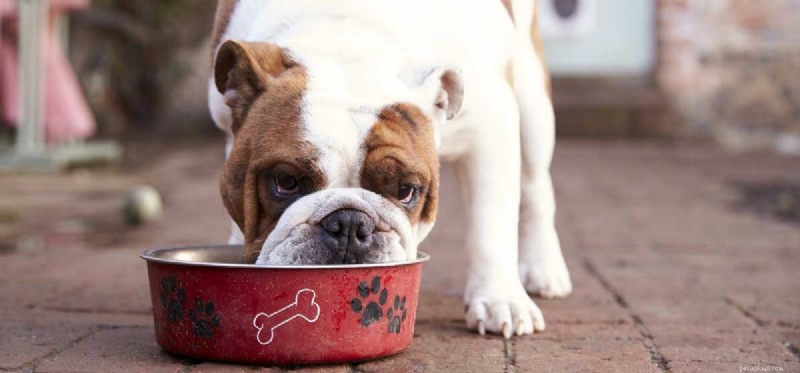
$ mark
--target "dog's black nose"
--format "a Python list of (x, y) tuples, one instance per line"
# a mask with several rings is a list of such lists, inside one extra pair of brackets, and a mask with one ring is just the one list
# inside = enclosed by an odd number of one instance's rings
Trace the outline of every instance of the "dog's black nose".
[(363, 212), (352, 209), (342, 209), (332, 212), (321, 220), (320, 224), (325, 231), (333, 240), (333, 249), (342, 254), (344, 263), (357, 263), (362, 262), (363, 258), (367, 254), (372, 242), (372, 235), (374, 231), (374, 222), (368, 215)]

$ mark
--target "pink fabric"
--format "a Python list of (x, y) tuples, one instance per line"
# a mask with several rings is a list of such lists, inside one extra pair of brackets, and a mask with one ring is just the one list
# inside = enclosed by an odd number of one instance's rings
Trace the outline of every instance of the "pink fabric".
[[(48, 143), (56, 143), (88, 137), (95, 132), (95, 121), (85, 100), (76, 76), (57, 41), (57, 34), (50, 23), (44, 34), (43, 46), (44, 78), (44, 114), (45, 136)], [(0, 41), (0, 114), (4, 121), (13, 125), (20, 121), (18, 84), (19, 74), (17, 41), (18, 36), (17, 31), (18, 21), (13, 0), (0, 0), (0, 15), (3, 19)], [(88, 5), (88, 1), (80, 0), (52, 0), (51, 5), (51, 14), (59, 9), (80, 7)]]
[[(48, 3), (49, 8), (56, 11), (61, 10), (88, 8), (90, 0), (49, 0)], [(4, 17), (13, 15), (16, 16), (16, 0), (0, 0), (0, 17)]]

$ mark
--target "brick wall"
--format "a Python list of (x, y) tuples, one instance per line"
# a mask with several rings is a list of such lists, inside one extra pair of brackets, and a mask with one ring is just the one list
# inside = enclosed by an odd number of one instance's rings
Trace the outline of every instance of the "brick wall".
[(800, 0), (657, 0), (658, 62), (655, 75), (659, 86), (685, 121), (687, 135), (709, 135), (731, 148), (747, 149), (776, 149), (800, 154)]

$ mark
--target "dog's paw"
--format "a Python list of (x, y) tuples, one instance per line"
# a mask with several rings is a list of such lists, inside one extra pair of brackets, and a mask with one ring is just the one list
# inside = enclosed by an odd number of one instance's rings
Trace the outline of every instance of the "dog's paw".
[(535, 332), (544, 330), (545, 326), (543, 315), (538, 307), (519, 284), (512, 286), (484, 286), (474, 291), (468, 291), (468, 298), (466, 304), (466, 317), (467, 327), (483, 335), (487, 332), (501, 334), (506, 338), (510, 338), (514, 334), (518, 335), (531, 334)]
[(568, 269), (562, 255), (559, 250), (558, 255), (553, 255), (545, 259), (536, 259), (520, 257), (519, 270), (520, 279), (527, 292), (546, 298), (560, 298), (568, 296), (572, 291), (572, 285)]

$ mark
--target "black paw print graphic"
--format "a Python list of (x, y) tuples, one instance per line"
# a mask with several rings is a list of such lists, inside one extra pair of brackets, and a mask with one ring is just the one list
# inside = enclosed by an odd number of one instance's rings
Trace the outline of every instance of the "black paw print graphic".
[[(361, 321), (361, 325), (365, 327), (370, 325), (375, 322), (379, 321), (383, 316), (382, 306), (386, 303), (388, 296), (388, 292), (385, 288), (381, 290), (381, 284), (379, 276), (375, 276), (369, 285), (364, 281), (360, 282), (357, 288), (357, 292), (361, 299), (355, 298), (351, 300), (350, 304), (353, 311), (358, 313), (360, 312), (362, 317)], [(368, 296), (380, 293), (378, 299), (373, 299), (364, 307), (364, 303), (368, 301)]]
[(387, 311), (387, 318), (389, 321), (388, 328), (388, 332), (398, 334), (400, 333), (401, 323), (405, 320), (406, 316), (405, 304), (406, 302), (406, 297), (402, 297), (402, 300), (399, 296), (395, 296), (393, 304)]
[(204, 338), (209, 339), (213, 337), (214, 330), (220, 325), (221, 320), (219, 315), (214, 314), (214, 305), (212, 301), (204, 302), (199, 298), (195, 298), (195, 309), (189, 310), (189, 316), (195, 335)]
[(185, 301), (185, 292), (183, 288), (178, 285), (176, 275), (170, 275), (162, 278), (161, 285), (160, 299), (163, 308), (167, 310), (168, 320), (172, 323), (183, 320), (183, 305)]

